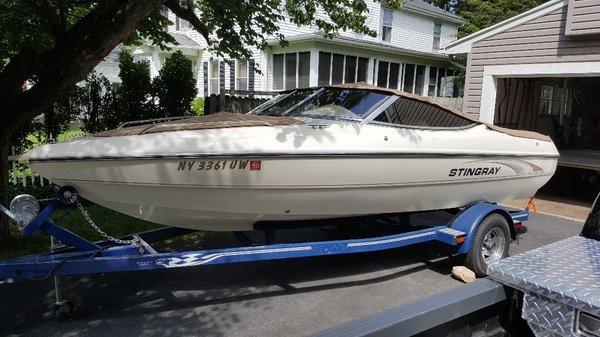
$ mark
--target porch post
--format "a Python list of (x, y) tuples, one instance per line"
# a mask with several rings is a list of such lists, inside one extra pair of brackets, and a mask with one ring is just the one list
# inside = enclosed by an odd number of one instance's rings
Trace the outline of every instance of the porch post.
[(309, 82), (309, 86), (312, 87), (318, 86), (318, 76), (319, 56), (319, 52), (316, 48), (312, 48), (310, 51), (310, 65)]

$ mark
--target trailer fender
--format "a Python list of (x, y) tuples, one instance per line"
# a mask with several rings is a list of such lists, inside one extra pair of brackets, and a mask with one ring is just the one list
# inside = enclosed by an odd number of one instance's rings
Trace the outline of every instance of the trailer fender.
[(484, 218), (493, 213), (498, 213), (505, 217), (509, 225), (512, 239), (515, 239), (515, 230), (512, 218), (509, 212), (501, 206), (495, 204), (485, 203), (477, 203), (465, 209), (454, 217), (455, 218), (449, 223), (451, 228), (467, 233), (464, 243), (459, 248), (457, 252), (459, 254), (466, 254), (471, 248), (475, 231)]

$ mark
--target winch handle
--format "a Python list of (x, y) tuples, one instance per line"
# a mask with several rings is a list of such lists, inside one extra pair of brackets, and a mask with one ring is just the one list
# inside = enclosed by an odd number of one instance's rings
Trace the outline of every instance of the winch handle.
[(14, 213), (13, 213), (8, 209), (4, 207), (4, 206), (0, 204), (0, 211), (1, 211), (5, 214), (10, 218), (19, 224), (20, 220), (18, 220)]

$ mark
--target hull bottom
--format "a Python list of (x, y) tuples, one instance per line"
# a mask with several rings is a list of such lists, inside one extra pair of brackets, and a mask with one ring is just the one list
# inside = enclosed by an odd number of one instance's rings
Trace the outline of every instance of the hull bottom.
[(209, 188), (204, 187), (106, 183), (86, 181), (53, 181), (59, 185), (70, 185), (76, 188), (84, 198), (106, 207), (137, 218), (169, 226), (210, 231), (242, 231), (254, 229), (253, 225), (259, 221), (282, 221), (326, 219), (377, 214), (422, 211), (462, 207), (475, 202), (485, 201), (494, 203), (509, 199), (531, 197), (531, 191), (543, 186), (552, 175), (537, 175), (524, 177), (454, 183), (428, 184), (405, 186), (387, 186), (308, 188)]

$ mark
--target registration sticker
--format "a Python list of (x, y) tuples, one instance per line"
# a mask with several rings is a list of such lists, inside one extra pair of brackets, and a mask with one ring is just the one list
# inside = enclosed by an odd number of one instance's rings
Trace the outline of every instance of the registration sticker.
[(253, 171), (261, 170), (261, 161), (259, 160), (253, 160), (251, 161), (250, 162), (250, 170)]

